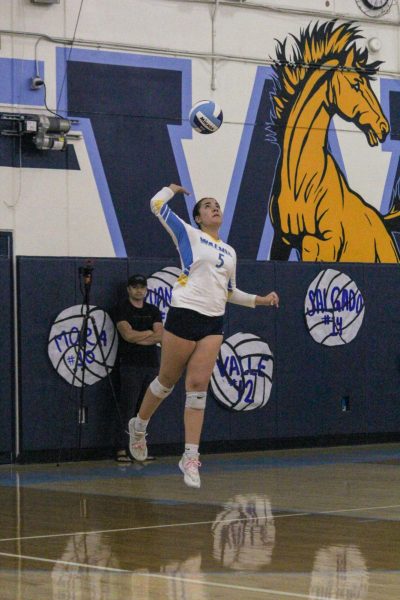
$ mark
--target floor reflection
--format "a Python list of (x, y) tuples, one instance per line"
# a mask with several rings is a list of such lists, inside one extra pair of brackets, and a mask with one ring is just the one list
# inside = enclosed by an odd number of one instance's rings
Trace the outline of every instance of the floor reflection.
[[(112, 553), (110, 545), (104, 542), (101, 534), (86, 535), (82, 534), (77, 534), (68, 538), (65, 549), (59, 559), (55, 564), (51, 574), (54, 600), (110, 600), (114, 598), (111, 583), (113, 575), (120, 565), (116, 555)], [(101, 573), (97, 572), (90, 567), (78, 567), (79, 564), (88, 565), (93, 565), (104, 568)]]
[[(208, 589), (197, 583), (205, 580), (201, 569), (202, 557), (200, 553), (190, 557), (185, 560), (180, 562), (172, 562), (161, 568), (161, 573), (168, 576), (167, 589), (167, 596), (168, 600), (211, 600)], [(196, 585), (190, 584), (189, 578), (195, 579)]]
[(224, 510), (218, 514), (212, 528), (213, 540), (213, 556), (222, 566), (236, 570), (258, 570), (270, 563), (275, 542), (275, 527), (270, 502), (268, 497), (248, 494), (249, 495), (238, 495), (224, 505)]
[(0, 528), (0, 598), (6, 600), (248, 600), (294, 596), (306, 600), (398, 600), (400, 585), (399, 563), (400, 507), (398, 496), (400, 477), (397, 465), (376, 462), (375, 449), (366, 462), (357, 463), (361, 451), (337, 450), (338, 456), (355, 457), (355, 462), (320, 465), (320, 451), (299, 453), (300, 464), (289, 455), (283, 465), (264, 464), (258, 454), (252, 469), (250, 458), (214, 459), (217, 468), (210, 468), (205, 478), (207, 485), (195, 492), (184, 487), (172, 461), (159, 462), (144, 475), (114, 477), (112, 467), (104, 471), (95, 464), (92, 468), (66, 465), (55, 483), (46, 479), (54, 476), (54, 469), (31, 470), (34, 483), (28, 479), (21, 486), (19, 480), (0, 486), (2, 513)]
[(345, 546), (332, 546), (321, 548), (316, 554), (311, 578), (310, 593), (310, 598), (319, 597), (326, 598), (327, 600), (341, 598), (355, 600), (364, 600), (368, 595), (368, 589), (369, 577), (366, 562), (359, 548), (351, 545)]
[[(236, 496), (225, 503), (222, 510), (217, 513), (212, 527), (205, 525), (200, 538), (188, 537), (186, 529), (160, 529), (136, 531), (129, 535), (131, 542), (130, 555), (123, 554), (129, 546), (126, 539), (119, 545), (117, 536), (102, 533), (78, 534), (69, 536), (51, 573), (53, 600), (113, 600), (125, 598), (128, 591), (131, 598), (137, 600), (147, 600), (151, 598), (150, 591), (159, 573), (166, 600), (212, 600), (211, 590), (201, 584), (212, 566), (213, 571), (221, 567), (237, 571), (257, 571), (270, 564), (275, 542), (275, 526), (269, 499), (265, 496), (249, 494)], [(153, 545), (154, 562), (143, 563), (140, 557), (140, 548), (147, 544)]]

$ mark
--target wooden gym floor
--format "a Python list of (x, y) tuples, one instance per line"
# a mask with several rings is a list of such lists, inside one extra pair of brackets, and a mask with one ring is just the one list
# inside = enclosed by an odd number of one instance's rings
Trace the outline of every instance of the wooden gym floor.
[(122, 465), (109, 461), (11, 467), (0, 466), (0, 600), (327, 600), (400, 600), (400, 444), (379, 445), (263, 452), (203, 456), (202, 489), (194, 490), (185, 487), (177, 467), (177, 458), (163, 458), (144, 464)]

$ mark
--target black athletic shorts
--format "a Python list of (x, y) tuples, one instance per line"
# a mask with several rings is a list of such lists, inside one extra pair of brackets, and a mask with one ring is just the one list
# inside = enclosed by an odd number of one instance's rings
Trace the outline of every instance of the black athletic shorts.
[(170, 307), (167, 316), (166, 322), (164, 328), (175, 335), (182, 338), (193, 341), (198, 341), (203, 338), (210, 335), (223, 335), (223, 329), (224, 316), (208, 316), (193, 310), (184, 308)]

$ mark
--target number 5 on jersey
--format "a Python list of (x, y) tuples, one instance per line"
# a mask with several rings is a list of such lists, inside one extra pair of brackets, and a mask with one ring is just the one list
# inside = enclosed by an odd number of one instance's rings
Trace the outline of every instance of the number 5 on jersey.
[(223, 253), (219, 253), (219, 262), (215, 265), (217, 268), (221, 268), (224, 264), (224, 255)]

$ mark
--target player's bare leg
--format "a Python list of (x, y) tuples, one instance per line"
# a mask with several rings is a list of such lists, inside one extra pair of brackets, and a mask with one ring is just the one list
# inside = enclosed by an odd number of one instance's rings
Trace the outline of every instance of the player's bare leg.
[(212, 335), (204, 338), (196, 343), (196, 347), (188, 362), (185, 385), (186, 385), (186, 401), (184, 417), (185, 431), (185, 452), (179, 464), (184, 476), (185, 483), (191, 487), (200, 487), (200, 477), (198, 471), (200, 464), (198, 451), (204, 418), (205, 406), (208, 386), (222, 341), (222, 335)]
[(189, 359), (195, 348), (196, 342), (183, 339), (165, 330), (163, 334), (160, 371), (158, 376), (154, 382), (148, 388), (142, 402), (138, 415), (129, 422), (129, 449), (130, 453), (136, 460), (143, 461), (147, 458), (146, 430), (148, 422), (161, 403), (171, 392), (174, 386), (181, 376)]

